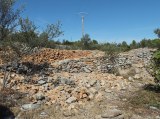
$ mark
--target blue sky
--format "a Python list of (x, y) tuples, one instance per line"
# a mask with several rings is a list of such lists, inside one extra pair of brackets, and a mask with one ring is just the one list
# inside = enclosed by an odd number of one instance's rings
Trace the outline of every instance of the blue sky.
[(88, 33), (92, 39), (95, 39), (100, 42), (116, 42), (118, 43), (126, 40), (129, 44), (133, 40), (139, 41), (144, 38), (156, 38), (156, 36), (153, 32), (154, 29), (160, 27), (160, 0), (19, 0), (19, 4), (25, 4), (25, 10), (23, 13), (23, 17), (29, 16), (28, 17), (33, 20), (36, 25), (39, 26), (40, 30), (43, 30), (46, 25), (50, 23), (56, 23), (56, 21), (60, 20), (62, 24), (62, 29), (64, 32), (64, 36), (60, 37), (60, 39), (66, 39), (74, 41), (81, 39), (81, 17), (77, 14), (82, 11), (88, 13), (85, 18), (85, 33)]

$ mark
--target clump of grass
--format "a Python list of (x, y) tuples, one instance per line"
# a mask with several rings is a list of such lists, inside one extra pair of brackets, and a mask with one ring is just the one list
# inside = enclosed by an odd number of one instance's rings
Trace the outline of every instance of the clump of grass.
[(124, 70), (120, 69), (118, 71), (118, 75), (122, 76), (126, 79), (129, 79), (127, 78), (135, 76), (136, 72), (134, 68), (130, 67), (132, 68), (126, 69), (122, 69)]
[(140, 90), (136, 92), (132, 95), (134, 96), (129, 97), (128, 100), (127, 105), (134, 108), (144, 108), (148, 107), (153, 106), (159, 109), (160, 109), (160, 93), (153, 92), (153, 91), (144, 90)]

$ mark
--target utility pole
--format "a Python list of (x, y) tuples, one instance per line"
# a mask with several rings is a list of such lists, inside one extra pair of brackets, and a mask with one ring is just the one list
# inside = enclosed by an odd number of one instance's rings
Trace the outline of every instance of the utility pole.
[(82, 37), (84, 37), (84, 16), (80, 16), (82, 17)]
[(82, 37), (84, 37), (84, 21), (85, 15), (89, 14), (85, 12), (79, 12), (80, 16), (81, 14), (82, 24)]

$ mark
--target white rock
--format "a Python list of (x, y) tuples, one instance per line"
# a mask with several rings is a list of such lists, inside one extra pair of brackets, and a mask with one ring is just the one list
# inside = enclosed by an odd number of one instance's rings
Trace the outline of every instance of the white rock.
[(137, 74), (133, 77), (136, 79), (140, 79), (141, 78), (140, 74)]
[(47, 117), (49, 115), (45, 112), (41, 112), (40, 117)]
[(41, 80), (38, 81), (38, 84), (42, 85), (47, 83), (45, 82), (47, 81), (45, 81), (41, 79)]
[(38, 93), (35, 95), (37, 100), (41, 100), (45, 99), (45, 97), (42, 93)]
[(66, 100), (66, 103), (70, 103), (68, 104), (73, 103), (77, 101), (77, 98), (73, 96), (69, 98)]
[(160, 119), (160, 115), (155, 117), (157, 118), (155, 119)]
[(38, 104), (24, 104), (23, 106), (22, 104), (22, 109), (27, 110), (32, 110), (40, 107), (40, 105)]
[(17, 75), (13, 73), (9, 76), (12, 78), (13, 78)]
[(129, 81), (133, 81), (133, 78), (131, 77), (128, 78)]

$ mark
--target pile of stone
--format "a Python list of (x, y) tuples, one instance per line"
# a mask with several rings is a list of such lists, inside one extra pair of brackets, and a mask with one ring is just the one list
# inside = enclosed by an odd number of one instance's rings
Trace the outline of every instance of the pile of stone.
[(90, 74), (84, 73), (73, 73), (75, 74), (69, 73), (56, 73), (56, 76), (54, 73), (49, 76), (45, 76), (41, 77), (37, 75), (35, 75), (29, 78), (22, 75), (19, 75), (15, 73), (10, 74), (10, 79), (7, 84), (7, 87), (11, 87), (13, 89), (22, 93), (25, 93), (30, 101), (28, 104), (44, 104), (48, 105), (57, 104), (61, 105), (63, 108), (67, 108), (71, 105), (73, 106), (78, 105), (85, 104), (86, 101), (94, 100), (99, 101), (103, 99), (105, 95), (103, 94), (110, 92), (112, 91), (110, 90), (117, 90), (115, 91), (123, 90), (127, 87), (128, 83), (123, 77), (117, 76), (110, 74), (105, 74), (97, 73), (99, 74), (91, 73)]
[(83, 58), (76, 60), (64, 60), (52, 63), (53, 68), (54, 66), (55, 72), (61, 72), (78, 73), (83, 72), (87, 73), (94, 72), (109, 73), (111, 72), (113, 68), (122, 68), (120, 69), (130, 68), (132, 65), (131, 61), (126, 57), (119, 57), (116, 59), (116, 63), (115, 64), (109, 61), (108, 58), (104, 57), (99, 57), (101, 58)]
[(115, 63), (112, 63), (109, 59), (105, 57), (89, 58), (82, 58), (75, 60), (62, 60), (57, 62), (53, 62), (52, 64), (53, 68), (54, 66), (55, 72), (62, 72), (77, 73), (83, 72), (88, 73), (93, 72), (110, 73), (114, 68), (121, 69), (127, 69), (131, 67), (132, 67), (133, 64), (139, 64), (141, 63), (143, 68), (144, 67), (149, 63), (151, 58), (152, 58), (153, 53), (152, 49), (144, 48), (140, 49), (137, 49), (129, 51), (130, 52), (120, 54), (120, 56), (115, 59)]
[[(89, 51), (88, 50), (88, 54), (84, 51), (83, 50), (80, 54), (80, 51), (67, 51), (54, 50), (48, 49), (47, 52), (45, 48), (44, 51), (42, 49), (42, 53), (37, 54), (33, 54), (33, 57), (29, 56), (28, 60), (33, 59), (31, 60), (35, 60), (33, 62), (19, 63), (20, 64), (14, 63), (13, 63), (7, 67), (9, 69), (8, 70), (12, 68), (13, 71), (14, 69), (14, 72), (22, 74), (29, 74), (38, 73), (43, 74), (49, 71), (51, 72), (60, 73), (58, 72), (78, 73), (82, 72), (85, 73), (97, 72), (106, 73), (112, 73), (112, 70), (116, 68), (117, 69), (127, 69), (131, 67), (132, 67), (133, 64), (141, 65), (143, 67), (148, 64), (150, 60), (152, 57), (153, 51), (152, 53), (150, 49), (139, 49), (137, 52), (137, 49), (130, 51), (126, 53), (120, 54), (120, 56), (116, 58), (114, 63), (110, 61), (107, 57), (92, 57), (80, 58), (83, 54), (88, 55), (89, 55)], [(65, 59), (63, 58), (68, 58), (70, 57), (73, 57), (69, 59)], [(78, 57), (76, 59), (72, 58), (74, 57)], [(47, 63), (42, 62), (44, 61), (47, 61)], [(58, 59), (58, 60), (55, 59), (59, 58)], [(64, 60), (59, 60), (62, 59)], [(52, 57), (53, 55), (53, 59)]]
[(55, 72), (65, 72), (74, 73), (78, 73), (82, 72), (89, 73), (93, 72), (93, 71), (95, 67), (93, 67), (93, 59), (90, 59), (90, 64), (87, 64), (86, 60), (85, 62), (84, 59), (78, 59), (76, 60), (64, 60), (52, 63), (52, 67), (54, 67)]
[[(24, 58), (24, 62), (19, 63), (13, 62), (7, 66), (7, 71), (11, 73), (8, 77), (9, 77), (6, 84), (7, 88), (11, 88), (13, 90), (22, 94), (22, 97), (25, 96), (25, 101), (21, 101), (19, 97), (14, 99), (20, 105), (22, 110), (33, 110), (40, 107), (42, 105), (53, 105), (58, 111), (62, 109), (64, 117), (68, 117), (72, 115), (72, 111), (77, 112), (75, 111), (80, 111), (80, 113), (85, 114), (83, 108), (84, 106), (87, 109), (93, 108), (93, 105), (98, 106), (96, 105), (103, 106), (103, 101), (107, 101), (106, 105), (112, 104), (110, 105), (116, 104), (115, 101), (124, 102), (128, 100), (122, 97), (123, 95), (140, 89), (136, 87), (141, 87), (145, 85), (145, 83), (142, 83), (138, 79), (138, 84), (135, 79), (145, 78), (145, 82), (146, 82), (149, 75), (145, 68), (145, 64), (149, 62), (152, 57), (153, 52), (149, 49), (146, 48), (142, 49), (137, 49), (121, 54), (116, 58), (114, 63), (109, 60), (109, 58), (105, 57), (103, 53), (98, 54), (98, 51), (62, 51), (58, 50), (44, 49), (36, 54), (36, 52), (33, 54)], [(95, 119), (100, 119), (104, 118), (113, 119), (120, 119), (124, 118), (124, 114), (121, 110), (117, 110), (117, 106), (112, 109), (108, 108), (103, 112), (96, 114)], [(119, 76), (109, 73), (115, 67), (127, 74), (126, 70), (134, 69), (132, 73), (129, 78), (123, 77), (123, 75)], [(0, 67), (0, 82), (2, 85), (4, 76), (4, 68), (2, 64)], [(40, 115), (44, 116), (48, 114), (46, 112), (42, 112)], [(61, 107), (57, 109), (57, 105)], [(13, 96), (7, 96), (10, 97), (13, 99)], [(89, 116), (85, 116), (85, 118)]]
[(121, 56), (124, 57), (128, 57), (128, 59), (133, 63), (131, 64), (141, 63), (148, 64), (150, 61), (153, 55), (153, 54), (156, 50), (156, 49), (142, 48), (138, 48), (140, 49), (135, 49), (125, 53), (121, 53)]
[(31, 55), (27, 56), (23, 58), (23, 62), (32, 62), (37, 64), (38, 62), (38, 64), (41, 63), (45, 63), (45, 62), (49, 63), (53, 62), (57, 60), (72, 59), (77, 58), (86, 57), (90, 55), (91, 53), (90, 51), (86, 51), (72, 50), (57, 50), (48, 48), (44, 48), (42, 49), (37, 53), (35, 53)]
[[(91, 100), (101, 100), (106, 93), (114, 91), (123, 90), (129, 87), (129, 82), (121, 76), (116, 76), (112, 74), (108, 74), (109, 71), (116, 66), (123, 69), (132, 67), (133, 64), (138, 63), (143, 63), (148, 62), (152, 56), (152, 52), (148, 49), (142, 49), (137, 53), (136, 49), (132, 51), (120, 55), (116, 60), (116, 64), (111, 63), (108, 58), (104, 57), (96, 57), (98, 58), (89, 57), (90, 51), (62, 51), (58, 50), (44, 49), (38, 54), (34, 54), (31, 56), (26, 57), (26, 61), (33, 61), (33, 62), (14, 64), (7, 66), (7, 70), (12, 72), (9, 79), (8, 78), (7, 86), (15, 90), (19, 91), (23, 93), (27, 93), (27, 96), (30, 100), (29, 104), (47, 104), (45, 105), (59, 104), (65, 108), (69, 106), (74, 103), (74, 106), (78, 104), (84, 104), (84, 102)], [(4, 74), (2, 73), (0, 77), (1, 81), (3, 80)], [(42, 63), (46, 60), (48, 64)], [(85, 58), (80, 58), (83, 56), (88, 56)], [(0, 72), (4, 71), (2, 67)], [(73, 59), (67, 59), (71, 57)], [(141, 66), (144, 67), (144, 65)]]

